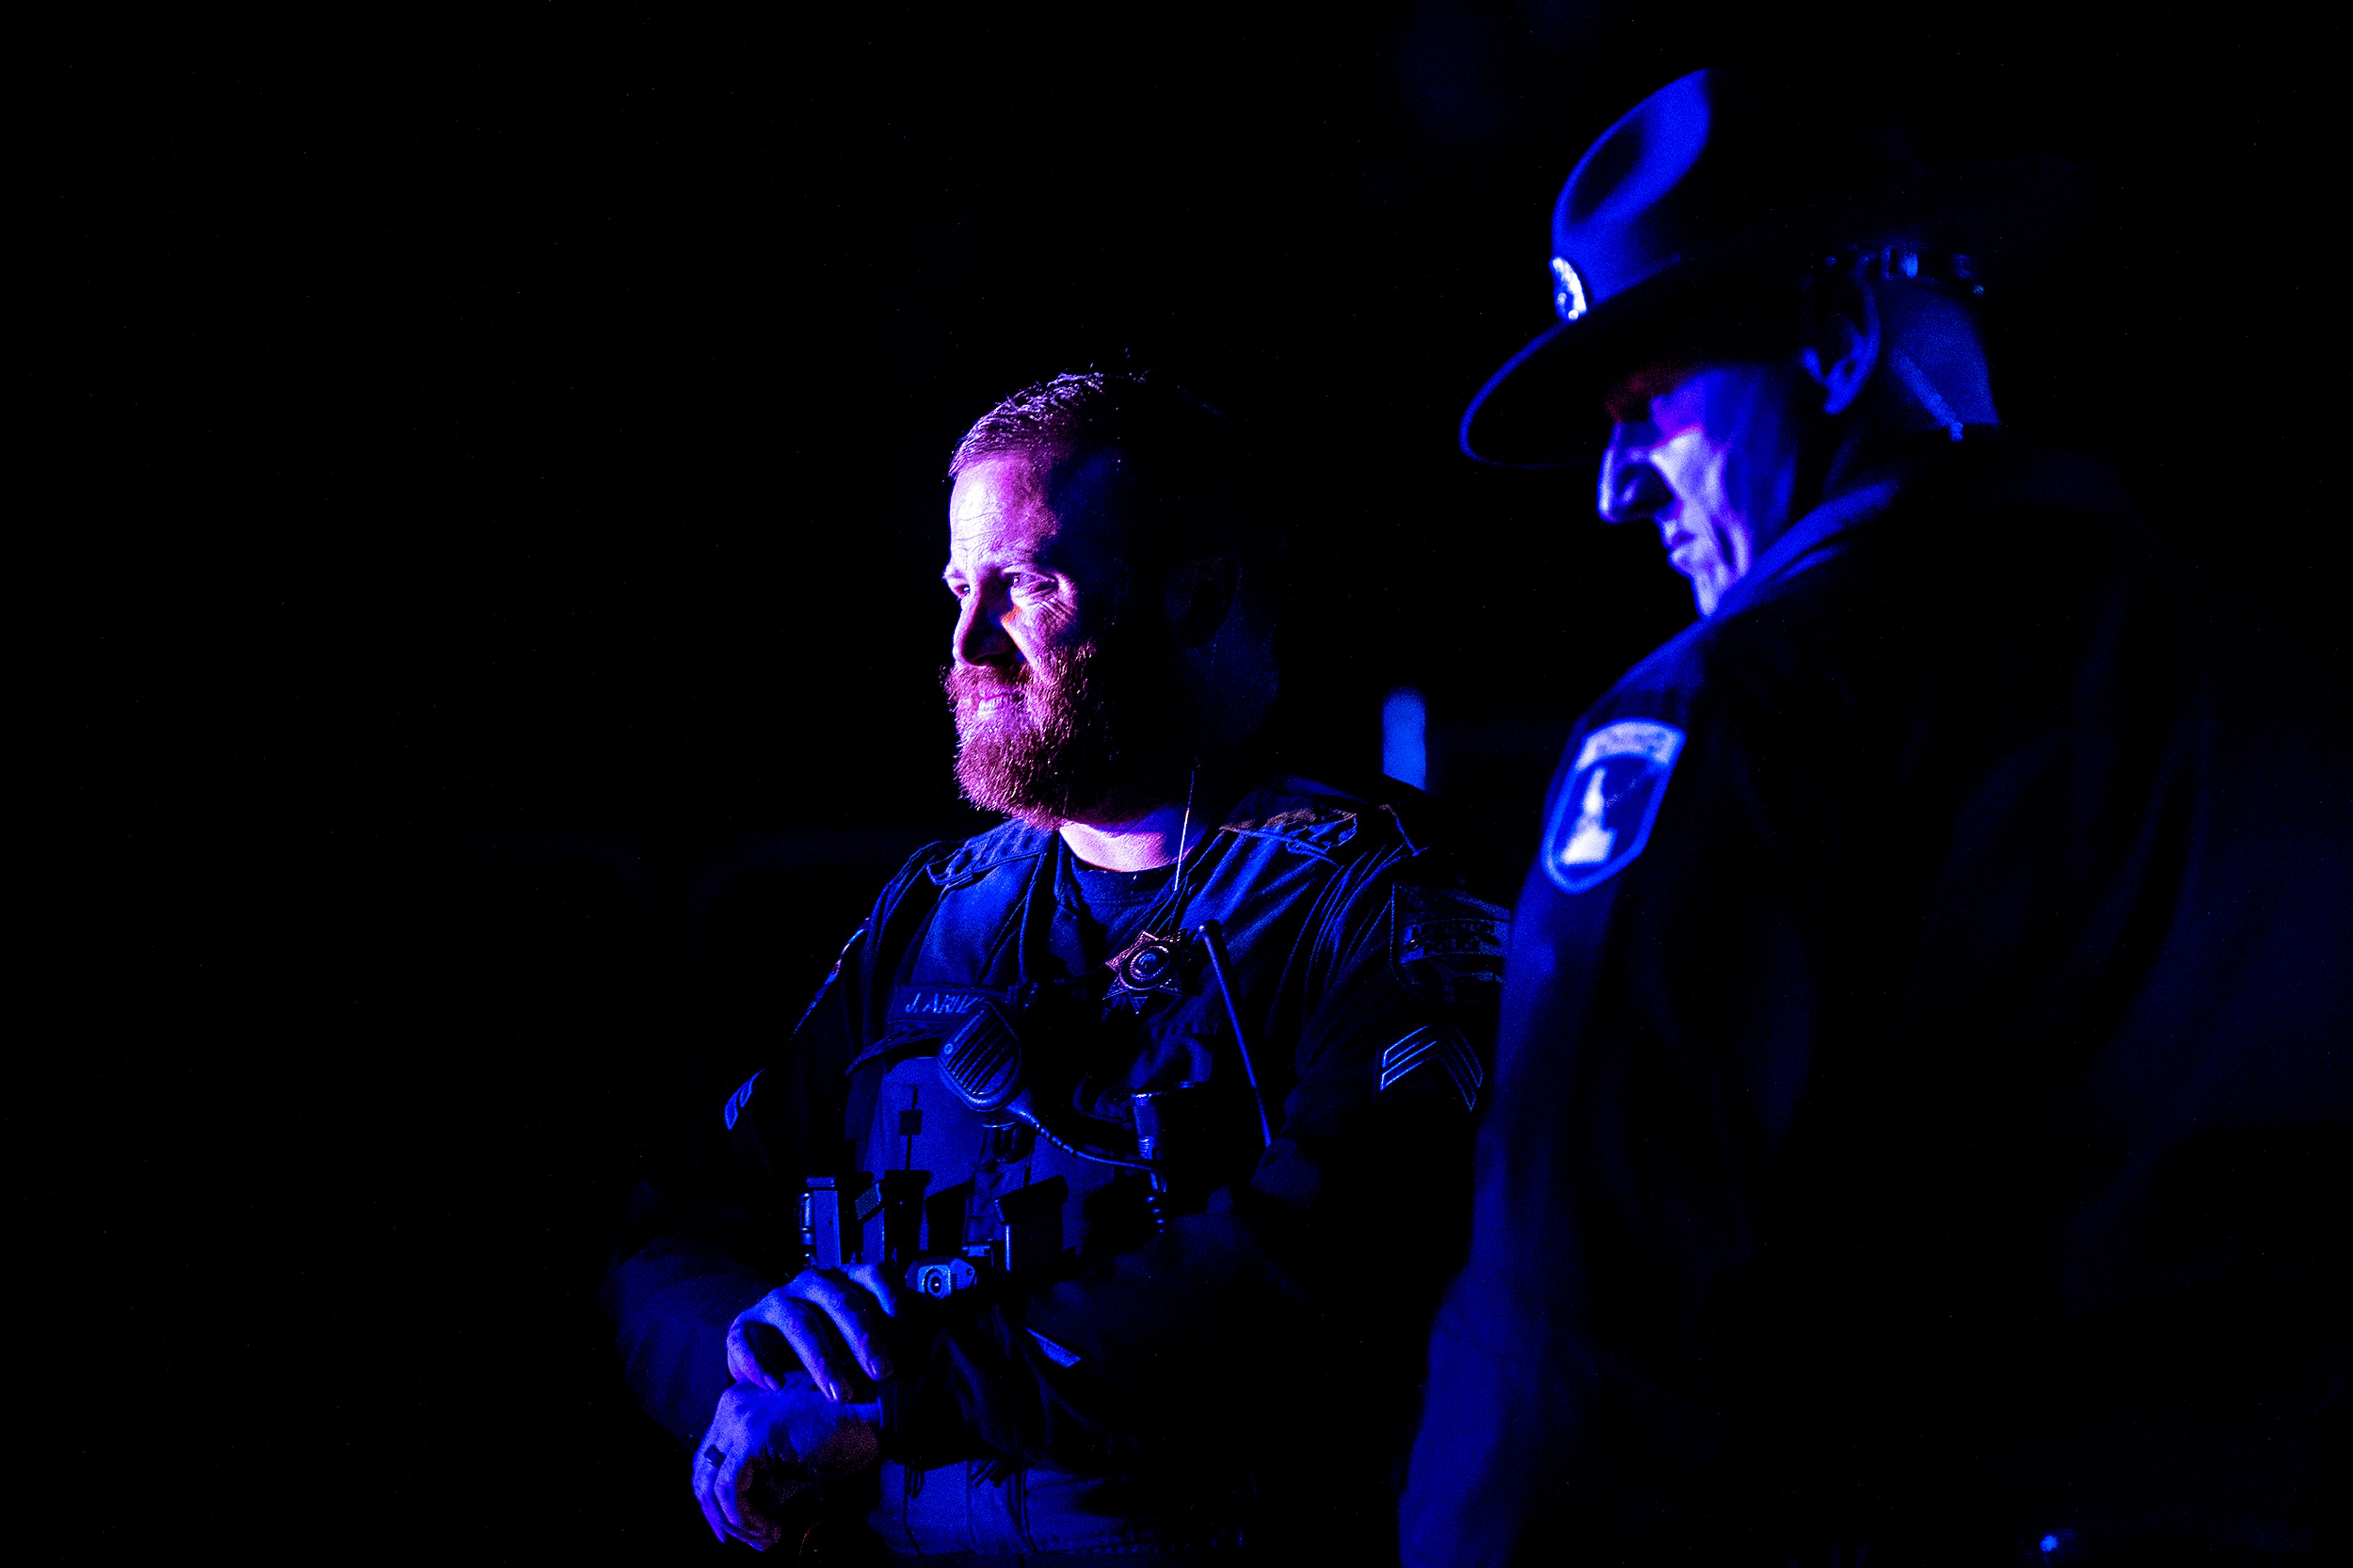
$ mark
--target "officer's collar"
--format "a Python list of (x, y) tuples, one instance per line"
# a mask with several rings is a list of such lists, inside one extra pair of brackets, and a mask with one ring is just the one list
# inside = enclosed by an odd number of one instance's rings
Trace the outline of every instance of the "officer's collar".
[[(1183, 836), (1187, 859), (1197, 858), (1221, 828), (1246, 827), (1266, 814), (1259, 803), (1268, 788), (1265, 783), (1271, 747), (1261, 732), (1199, 767), (1188, 784), (1192, 794)], [(1042, 857), (1049, 867), (1071, 856), (1057, 830), (1009, 819), (960, 845), (944, 859), (928, 868), (933, 882), (941, 885), (974, 879), (1004, 863)]]
[(1032, 858), (1051, 850), (1058, 837), (1050, 829), (1038, 828), (1013, 818), (963, 843), (944, 860), (927, 868), (932, 881), (940, 886), (973, 879), (1005, 862)]
[(1961, 449), (1980, 447), (1998, 432), (1999, 426), (1968, 426), (1968, 439), (1957, 446), (1938, 435), (1934, 448), (1915, 448), (1899, 458), (1873, 468), (1809, 512), (1755, 560), (1748, 572), (1722, 596), (1709, 618), (1717, 621), (1747, 606), (1775, 583), (1817, 566), (1841, 553), (1847, 534), (1882, 513), (1935, 462)]

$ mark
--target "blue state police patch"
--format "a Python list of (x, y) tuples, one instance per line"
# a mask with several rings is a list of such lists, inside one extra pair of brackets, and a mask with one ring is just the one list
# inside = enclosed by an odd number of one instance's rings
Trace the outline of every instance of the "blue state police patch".
[(1683, 731), (1656, 721), (1634, 719), (1616, 721), (1590, 733), (1579, 750), (1569, 778), (1554, 803), (1544, 842), (1543, 863), (1547, 876), (1564, 893), (1583, 893), (1615, 875), (1639, 856), (1649, 837), (1674, 763), (1686, 741)]

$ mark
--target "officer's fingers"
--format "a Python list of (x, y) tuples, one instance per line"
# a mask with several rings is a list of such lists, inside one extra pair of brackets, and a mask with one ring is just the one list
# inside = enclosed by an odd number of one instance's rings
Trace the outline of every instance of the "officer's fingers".
[(738, 1383), (747, 1382), (774, 1392), (775, 1379), (789, 1369), (766, 1366), (752, 1334), (755, 1325), (771, 1324), (786, 1307), (787, 1299), (783, 1289), (773, 1291), (740, 1313), (732, 1321), (724, 1341), (725, 1357), (730, 1375)]
[(892, 1376), (892, 1368), (882, 1341), (888, 1319), (880, 1300), (865, 1282), (828, 1272), (809, 1271), (796, 1279), (791, 1289), (824, 1311), (866, 1373), (878, 1379)]
[(779, 1386), (779, 1380), (794, 1369), (791, 1345), (773, 1322), (747, 1312), (732, 1323), (725, 1341), (726, 1363), (731, 1377), (774, 1393)]
[(698, 1477), (695, 1487), (697, 1503), (715, 1540), (722, 1544), (731, 1538), (728, 1528), (717, 1504), (706, 1477)]
[(720, 1461), (712, 1456), (723, 1452), (715, 1447), (711, 1435), (706, 1435), (702, 1447), (697, 1450), (691, 1478), (691, 1487), (699, 1507), (716, 1540), (723, 1544), (729, 1539), (728, 1526), (716, 1500), (714, 1483)]
[(716, 1468), (712, 1479), (712, 1491), (721, 1520), (728, 1534), (763, 1550), (772, 1542), (775, 1531), (760, 1514), (745, 1506), (744, 1496), (748, 1454), (732, 1451)]
[(781, 1315), (777, 1327), (821, 1393), (830, 1401), (838, 1402), (846, 1397), (863, 1382), (863, 1373), (858, 1360), (840, 1331), (822, 1308), (806, 1301), (796, 1301), (792, 1312)]
[(874, 1297), (886, 1317), (897, 1317), (907, 1296), (902, 1280), (895, 1278), (881, 1265), (860, 1264), (845, 1270), (845, 1278)]
[(725, 1390), (696, 1454), (691, 1486), (708, 1527), (722, 1543), (733, 1538), (763, 1551), (774, 1542), (776, 1531), (755, 1518), (747, 1521), (735, 1500), (748, 1467), (759, 1458), (754, 1419), (760, 1412), (742, 1387)]
[[(822, 1309), (803, 1299), (799, 1287), (815, 1275), (806, 1272), (790, 1285), (774, 1291), (739, 1315), (731, 1325), (726, 1345), (729, 1368), (734, 1377), (775, 1393), (797, 1363), (829, 1398), (838, 1399), (860, 1376), (858, 1362)], [(782, 1335), (792, 1359), (781, 1355), (772, 1332)]]

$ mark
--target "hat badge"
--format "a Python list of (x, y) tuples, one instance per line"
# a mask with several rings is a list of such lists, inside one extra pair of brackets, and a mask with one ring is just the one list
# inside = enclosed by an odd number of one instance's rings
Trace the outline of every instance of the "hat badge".
[(1589, 307), (1581, 278), (1569, 261), (1556, 255), (1550, 262), (1557, 283), (1554, 295), (1556, 311), (1563, 321), (1573, 321), (1586, 314)]

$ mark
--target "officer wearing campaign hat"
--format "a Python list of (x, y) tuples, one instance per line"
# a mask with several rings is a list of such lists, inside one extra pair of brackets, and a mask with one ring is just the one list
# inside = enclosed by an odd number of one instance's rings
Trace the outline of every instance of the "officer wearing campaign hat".
[(1554, 205), (1550, 267), (1556, 322), (1506, 363), (1474, 396), (1459, 426), (1461, 449), (1476, 459), (1509, 466), (1550, 466), (1579, 458), (1565, 412), (1580, 402), (1599, 407), (1599, 377), (1694, 302), (1766, 279), (1856, 266), (1891, 268), (1898, 277), (1942, 279), (1970, 300), (1982, 297), (1988, 277), (2012, 285), (2067, 248), (2086, 214), (2088, 194), (2082, 172), (2055, 159), (2023, 159), (1937, 167), (1921, 165), (1898, 131), (1812, 106), (1742, 72), (1699, 71), (1664, 88), (1623, 117), (1581, 158)]
[(1729, 1563), (2263, 1562), (2329, 1548), (2353, 1345), (2353, 864), (2343, 727), (2250, 616), (2147, 535), (2098, 470), (2001, 431), (1975, 321), (1978, 308), (2062, 251), (2085, 211), (2084, 177), (2050, 161), (1924, 168), (1887, 132), (1843, 123), (1758, 78), (1706, 70), (1666, 86), (1610, 128), (1577, 163), (1556, 205), (1548, 270), (1556, 321), (1481, 388), (1460, 426), (1470, 457), (1525, 466), (1600, 458), (1601, 516), (1655, 526), (1701, 616), (1596, 701), (1569, 736), (1515, 920), (1470, 1260), (1439, 1320), (1403, 1511), (1405, 1561), (1415, 1565), (1580, 1560)]

